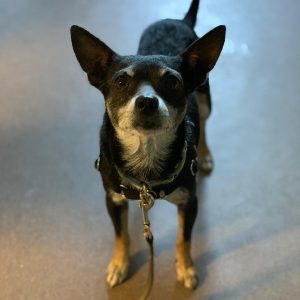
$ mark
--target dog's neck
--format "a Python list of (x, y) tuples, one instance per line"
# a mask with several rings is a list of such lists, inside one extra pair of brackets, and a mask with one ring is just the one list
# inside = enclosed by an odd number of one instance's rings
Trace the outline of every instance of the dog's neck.
[(138, 177), (143, 180), (144, 180), (150, 176), (159, 178), (166, 166), (167, 161), (171, 153), (171, 146), (174, 142), (177, 136), (175, 131), (154, 132), (149, 134), (145, 134), (134, 131), (130, 132), (120, 131), (121, 130), (115, 132), (122, 149), (122, 159), (124, 163), (124, 167), (133, 175)]

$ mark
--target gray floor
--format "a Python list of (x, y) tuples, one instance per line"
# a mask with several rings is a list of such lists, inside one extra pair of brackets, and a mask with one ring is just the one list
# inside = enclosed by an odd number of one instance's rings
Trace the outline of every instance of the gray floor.
[[(122, 55), (136, 52), (139, 35), (148, 24), (160, 18), (184, 16), (190, 1), (161, 0), (145, 1), (130, 0), (52, 1), (25, 0), (13, 1), (3, 0), (0, 5), (0, 262), (0, 300), (39, 299), (81, 300), (98, 299), (138, 299), (146, 276), (147, 254), (140, 226), (141, 218), (135, 205), (131, 204), (132, 265), (127, 283), (108, 291), (104, 281), (104, 271), (111, 255), (113, 243), (113, 230), (105, 208), (99, 176), (93, 168), (93, 163), (98, 153), (98, 131), (103, 109), (103, 97), (89, 85), (72, 52), (69, 34), (70, 24), (77, 24), (85, 27), (100, 37)], [(215, 172), (208, 178), (199, 178), (200, 209), (194, 232), (193, 254), (200, 277), (200, 285), (195, 292), (188, 291), (175, 281), (174, 246), (177, 223), (175, 206), (164, 202), (156, 203), (151, 215), (155, 239), (155, 258), (156, 274), (154, 286), (150, 299), (282, 299), (287, 300), (300, 299), (300, 102), (300, 58), (299, 17), (300, 5), (298, 1), (222, 0), (203, 0), (198, 19), (197, 31), (200, 36), (217, 24), (226, 24), (228, 29), (226, 45), (222, 56), (211, 76), (214, 109), (208, 125), (208, 137), (216, 163)]]

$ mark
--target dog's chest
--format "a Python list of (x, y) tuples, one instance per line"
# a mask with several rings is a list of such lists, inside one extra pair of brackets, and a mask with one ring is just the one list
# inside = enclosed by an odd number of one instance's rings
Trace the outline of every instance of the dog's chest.
[(164, 162), (169, 154), (169, 146), (174, 138), (174, 134), (147, 135), (143, 135), (135, 133), (118, 132), (118, 137), (121, 143), (123, 151), (122, 158), (125, 163), (125, 167), (131, 172), (142, 177), (146, 177), (150, 172), (154, 175), (158, 176), (162, 171), (164, 167)]

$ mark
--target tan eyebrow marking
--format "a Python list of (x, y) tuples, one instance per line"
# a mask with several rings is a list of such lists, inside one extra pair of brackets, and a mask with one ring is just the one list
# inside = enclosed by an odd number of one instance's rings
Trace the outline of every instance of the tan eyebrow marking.
[(167, 72), (171, 72), (169, 73), (177, 76), (177, 77), (181, 79), (181, 74), (175, 70), (171, 68), (167, 67), (163, 67), (165, 68), (160, 68), (159, 70), (159, 74), (161, 77), (165, 75)]
[(122, 70), (126, 72), (128, 76), (133, 77), (135, 73), (133, 68), (134, 67), (130, 66)]
[(171, 70), (172, 69), (170, 69), (166, 67), (167, 68), (160, 68), (159, 70), (159, 74), (162, 78), (163, 75), (165, 75), (165, 73)]

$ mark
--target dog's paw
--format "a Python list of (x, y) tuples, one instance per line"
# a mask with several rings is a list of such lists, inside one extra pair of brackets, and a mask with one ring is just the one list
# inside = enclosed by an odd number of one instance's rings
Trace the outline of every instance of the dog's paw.
[(198, 164), (200, 172), (205, 175), (209, 175), (213, 170), (213, 165), (214, 167), (213, 160), (213, 159), (210, 153), (205, 154), (207, 155), (199, 155), (198, 160)]
[(121, 283), (126, 279), (128, 272), (129, 264), (129, 260), (121, 261), (123, 262), (112, 259), (112, 260), (108, 266), (107, 268), (106, 275), (106, 281), (109, 287), (111, 288)]
[(191, 266), (187, 268), (181, 267), (177, 265), (177, 279), (178, 281), (183, 283), (185, 287), (185, 288), (194, 289), (197, 287), (198, 283), (198, 276), (194, 267), (192, 266)]

